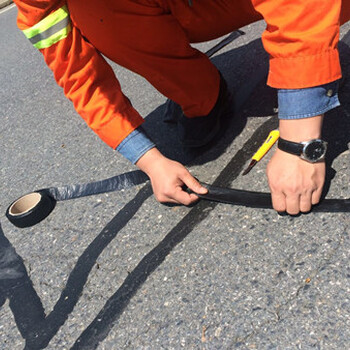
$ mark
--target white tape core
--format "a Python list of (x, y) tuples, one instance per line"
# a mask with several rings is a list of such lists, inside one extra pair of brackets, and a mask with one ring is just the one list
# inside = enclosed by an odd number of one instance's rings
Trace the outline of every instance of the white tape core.
[(21, 215), (29, 211), (35, 207), (40, 201), (42, 196), (38, 193), (30, 193), (20, 198), (12, 204), (10, 208), (9, 209), (9, 214), (13, 216), (16, 216)]

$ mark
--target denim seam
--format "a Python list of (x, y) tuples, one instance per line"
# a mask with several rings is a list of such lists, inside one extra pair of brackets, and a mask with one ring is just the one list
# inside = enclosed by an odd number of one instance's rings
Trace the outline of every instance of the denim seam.
[(289, 115), (284, 114), (282, 115), (278, 115), (279, 119), (296, 119), (307, 118), (319, 115), (320, 114), (326, 113), (328, 111), (341, 105), (339, 101), (337, 97), (337, 99), (333, 104), (326, 106), (322, 109), (321, 110), (310, 113), (305, 114), (299, 114)]
[[(303, 89), (289, 89), (291, 90), (285, 89), (279, 89), (278, 93), (283, 94), (290, 94), (299, 93), (303, 94), (305, 91), (307, 94), (307, 90), (311, 90), (315, 88), (305, 88)], [(335, 95), (331, 96), (332, 97)]]
[(290, 94), (299, 93), (303, 94), (305, 92), (306, 94), (311, 90), (320, 88), (325, 90), (334, 89), (336, 90), (333, 96), (330, 97), (332, 97), (337, 94), (338, 89), (339, 85), (339, 81), (337, 80), (317, 86), (305, 88), (293, 89), (278, 89), (278, 93), (281, 94)]

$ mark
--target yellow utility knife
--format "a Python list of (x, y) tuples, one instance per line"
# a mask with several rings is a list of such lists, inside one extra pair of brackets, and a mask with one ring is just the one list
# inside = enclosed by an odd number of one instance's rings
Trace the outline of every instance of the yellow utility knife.
[(243, 175), (244, 175), (248, 174), (253, 167), (257, 164), (270, 149), (275, 143), (278, 140), (279, 136), (279, 131), (277, 130), (272, 130), (263, 144), (253, 156), (251, 161), (249, 165), (246, 169), (242, 174)]

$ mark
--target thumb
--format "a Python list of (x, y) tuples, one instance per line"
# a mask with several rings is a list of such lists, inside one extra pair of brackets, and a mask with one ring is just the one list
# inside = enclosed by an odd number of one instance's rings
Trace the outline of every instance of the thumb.
[(188, 172), (184, 177), (182, 180), (189, 189), (198, 194), (204, 194), (208, 193), (208, 189), (201, 185), (199, 181), (195, 178)]

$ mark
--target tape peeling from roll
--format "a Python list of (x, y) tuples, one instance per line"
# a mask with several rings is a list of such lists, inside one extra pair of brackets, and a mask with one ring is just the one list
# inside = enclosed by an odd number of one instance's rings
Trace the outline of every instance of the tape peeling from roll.
[(43, 189), (24, 195), (16, 200), (7, 208), (6, 215), (10, 222), (16, 226), (21, 228), (33, 226), (43, 220), (51, 213), (55, 206), (57, 201), (61, 201), (114, 191), (118, 191), (132, 187), (146, 182), (149, 178), (144, 172), (136, 170), (103, 180), (85, 184), (70, 185), (59, 187), (52, 187)]
[[(57, 201), (66, 200), (96, 194), (125, 189), (145, 182), (149, 179), (146, 174), (141, 171), (134, 171), (123, 174), (101, 181), (80, 185), (70, 185), (62, 187), (53, 187), (44, 189), (30, 193), (14, 201), (8, 208), (6, 212), (7, 218), (16, 226), (22, 228), (32, 226), (36, 224), (48, 216), (54, 208)], [(240, 36), (246, 34), (240, 30), (234, 31), (205, 53), (209, 58)]]
[[(123, 190), (144, 183), (149, 180), (148, 176), (141, 171), (137, 170), (119, 175), (105, 180), (84, 184), (70, 185), (59, 187), (52, 187), (40, 190), (24, 195), (12, 203), (8, 208), (6, 212), (7, 219), (16, 226), (22, 228), (32, 226), (38, 223), (47, 217), (54, 208), (57, 201), (61, 201), (114, 191)], [(208, 189), (208, 193), (204, 195), (198, 195), (201, 199), (254, 208), (272, 209), (271, 195), (268, 193), (250, 191), (219, 187), (200, 182), (202, 185)], [(350, 212), (350, 199), (324, 199), (317, 205), (313, 206), (312, 212)]]

